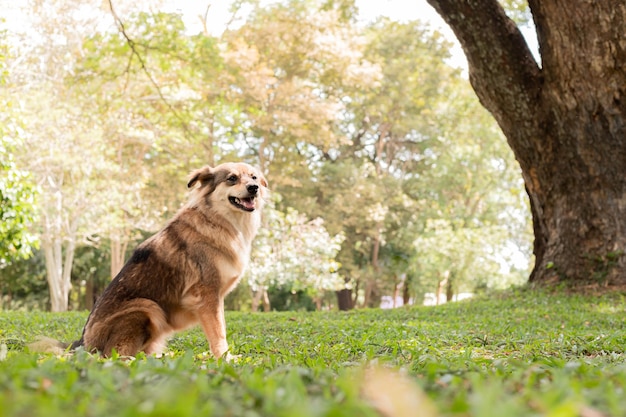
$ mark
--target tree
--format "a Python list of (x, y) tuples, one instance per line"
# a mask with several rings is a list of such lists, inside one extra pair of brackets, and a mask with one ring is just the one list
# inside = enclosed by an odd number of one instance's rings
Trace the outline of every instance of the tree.
[[(446, 293), (447, 299), (460, 292), (473, 292), (481, 288), (500, 288), (520, 283), (523, 278), (502, 264), (521, 266), (521, 253), (529, 253), (530, 234), (528, 209), (518, 166), (501, 132), (488, 113), (479, 103), (466, 82), (458, 82), (448, 98), (437, 124), (440, 131), (438, 147), (434, 147), (426, 169), (416, 178), (410, 180), (404, 190), (413, 198), (419, 201), (420, 218), (425, 226), (417, 231), (415, 265), (418, 269), (419, 283), (415, 289), (429, 288), (430, 292)], [(507, 258), (514, 251), (518, 257), (517, 262)]]
[(536, 29), (541, 63), (536, 61), (519, 29), (496, 0), (428, 0), (453, 30), (467, 56), (470, 81), (483, 106), (494, 116), (519, 162), (529, 198), (533, 221), (535, 265), (529, 281), (545, 284), (564, 282), (574, 284), (602, 283), (607, 284), (626, 283), (626, 203), (626, 142), (626, 70), (626, 22), (623, 5), (612, 0), (559, 2), (550, 0), (528, 0)]
[(376, 306), (383, 291), (397, 290), (406, 263), (398, 261), (412, 257), (415, 228), (419, 216), (416, 204), (404, 193), (403, 186), (408, 178), (418, 177), (427, 166), (425, 155), (438, 145), (438, 110), (450, 89), (455, 86), (459, 74), (444, 62), (449, 57), (448, 44), (439, 34), (431, 32), (420, 21), (401, 23), (380, 19), (364, 30), (365, 45), (362, 60), (373, 68), (370, 81), (355, 85), (347, 84), (342, 85), (346, 106), (341, 114), (339, 127), (345, 138), (339, 145), (324, 153), (324, 164), (310, 186), (315, 189), (316, 207), (306, 207), (307, 213), (314, 215), (325, 215), (330, 232), (346, 230), (346, 241), (339, 256), (342, 266), (342, 274), (349, 278), (355, 291), (353, 301), (349, 302), (349, 289), (338, 293), (341, 308), (350, 308), (361, 291), (360, 303), (365, 306)]
[(0, 308), (9, 310), (19, 308), (24, 308), (29, 310), (36, 309), (44, 310), (49, 303), (49, 293), (46, 278), (46, 270), (42, 252), (36, 249), (28, 259), (12, 259), (10, 263), (2, 267), (0, 271)]
[(16, 149), (23, 145), (20, 136), (20, 130), (19, 116), (8, 93), (10, 87), (7, 60), (9, 53), (5, 40), (6, 32), (0, 32), (0, 106), (4, 110), (0, 116), (0, 171), (0, 308), (11, 308), (16, 305), (12, 303), (13, 297), (27, 294), (39, 283), (34, 274), (23, 274), (21, 277), (18, 271), (24, 266), (28, 264), (25, 260), (32, 255), (32, 248), (36, 246), (37, 242), (34, 235), (29, 228), (35, 220), (35, 204), (36, 190), (29, 174), (18, 164), (14, 155)]
[[(82, 46), (85, 33), (91, 30), (98, 19), (97, 6), (83, 9), (83, 13), (72, 13), (77, 3), (67, 2), (44, 2), (32, 0), (31, 29), (39, 35), (15, 46), (18, 55), (12, 76), (14, 81), (11, 92), (19, 103), (24, 125), (23, 139), (25, 146), (20, 148), (21, 154), (17, 156), (36, 181), (40, 192), (37, 202), (39, 210), (38, 225), (41, 246), (45, 259), (52, 311), (65, 311), (68, 306), (69, 293), (71, 289), (71, 270), (76, 246), (101, 229), (100, 219), (106, 205), (111, 168), (109, 147), (105, 142), (102, 125), (89, 109), (92, 97), (80, 94), (67, 83), (67, 76), (75, 70), (77, 60), (83, 50)], [(90, 9), (97, 14), (87, 13)]]
[(0, 137), (0, 151), (5, 157), (0, 163), (0, 269), (13, 259), (26, 257), (31, 254), (31, 248), (35, 243), (34, 236), (28, 231), (28, 227), (34, 220), (35, 213), (34, 206), (35, 191), (28, 173), (18, 168), (13, 157), (6, 140)]
[(27, 227), (34, 219), (34, 188), (27, 173), (18, 167), (13, 155), (15, 147), (20, 144), (16, 112), (12, 107), (12, 103), (7, 92), (9, 88), (9, 70), (7, 64), (9, 50), (6, 40), (6, 32), (2, 31), (0, 35), (0, 91), (4, 94), (0, 95), (0, 105), (4, 110), (0, 116), (0, 154), (4, 156), (0, 161), (0, 268), (4, 267), (12, 258), (30, 256), (31, 247), (34, 242), (32, 235), (28, 233)]
[[(81, 14), (72, 13), (76, 6), (74, 1), (44, 2), (33, 0), (28, 14), (39, 37), (30, 40), (28, 47), (17, 46), (21, 65), (13, 93), (19, 96), (25, 122), (25, 148), (21, 158), (29, 167), (41, 190), (39, 230), (47, 267), (52, 311), (65, 311), (72, 286), (71, 277), (75, 249), (82, 244), (91, 244), (103, 237), (110, 238), (112, 277), (122, 267), (127, 244), (138, 235), (138, 229), (154, 229), (164, 210), (175, 210), (182, 194), (181, 182), (189, 168), (180, 169), (180, 160), (190, 160), (188, 153), (180, 159), (162, 158), (164, 153), (177, 153), (171, 147), (162, 152), (161, 141), (174, 137), (177, 144), (181, 135), (167, 123), (161, 123), (165, 119), (176, 119), (176, 109), (158, 95), (164, 91), (178, 92), (180, 65), (170, 57), (179, 45), (186, 45), (187, 39), (180, 36), (185, 31), (179, 16), (164, 14), (137, 14), (128, 27), (138, 33), (142, 44), (132, 44), (142, 52), (162, 49), (170, 52), (139, 55), (120, 34), (96, 31), (104, 29), (102, 23), (113, 19), (108, 11), (99, 9), (99, 2), (81, 2)], [(163, 191), (172, 182), (181, 191), (167, 196)], [(178, 168), (178, 176), (172, 175), (173, 167)], [(161, 85), (155, 85), (154, 75)]]
[(323, 296), (326, 291), (335, 291), (345, 286), (344, 280), (337, 272), (340, 265), (335, 259), (344, 238), (342, 234), (331, 236), (325, 228), (321, 218), (309, 220), (303, 215), (292, 209), (288, 209), (283, 213), (276, 210), (271, 203), (264, 210), (264, 226), (255, 240), (249, 269), (246, 275), (250, 287), (254, 293), (252, 303), (252, 310), (256, 311), (262, 301), (266, 311), (271, 309), (267, 292), (270, 286), (280, 287), (293, 292), (306, 291), (316, 303), (317, 309), (321, 309)]
[[(31, 248), (35, 243), (34, 237), (28, 230), (28, 226), (34, 221), (35, 211), (34, 206), (35, 190), (30, 177), (27, 172), (18, 166), (14, 157), (14, 149), (21, 144), (16, 123), (17, 118), (7, 94), (1, 94), (0, 105), (5, 110), (0, 116), (0, 154), (4, 156), (0, 161), (0, 270), (13, 259), (26, 257), (31, 254)], [(4, 33), (0, 33), (0, 90), (4, 93), (8, 90), (7, 82), (8, 72), (6, 65), (7, 48), (4, 42)]]
[(52, 102), (53, 93), (40, 84), (40, 93), (31, 91), (29, 109), (34, 112), (28, 115), (29, 128), (24, 139), (30, 154), (29, 170), (37, 180), (40, 194), (37, 200), (39, 208), (39, 227), (41, 247), (45, 256), (52, 311), (65, 311), (68, 306), (68, 299), (71, 288), (71, 271), (76, 247), (103, 229), (101, 222), (107, 206), (109, 187), (108, 179), (113, 171), (107, 157), (109, 150), (95, 120), (84, 113), (77, 102), (68, 99)]
[(325, 8), (330, 3), (319, 1), (288, 0), (263, 7), (257, 4), (246, 23), (239, 29), (225, 34), (224, 59), (234, 78), (229, 88), (228, 97), (238, 107), (238, 138), (243, 148), (254, 154), (264, 172), (273, 175), (272, 186), (281, 192), (287, 186), (302, 187), (301, 178), (310, 177), (312, 168), (320, 158), (320, 154), (336, 146), (343, 138), (337, 130), (337, 117), (343, 110), (345, 97), (342, 85), (350, 84), (356, 87), (372, 81), (371, 73), (375, 72), (370, 63), (362, 59), (363, 40), (356, 32), (355, 26), (342, 20), (341, 11), (331, 7)]
[[(198, 58), (189, 49), (204, 49), (211, 53), (211, 49), (202, 42), (184, 35), (184, 25), (179, 15), (163, 13), (139, 13), (124, 20), (124, 33), (95, 33), (84, 40), (84, 58), (78, 62), (74, 77), (68, 75), (68, 82), (82, 96), (94, 98), (92, 112), (100, 118), (115, 170), (109, 178), (113, 184), (108, 196), (104, 228), (99, 232), (110, 239), (111, 259), (111, 278), (123, 267), (127, 246), (137, 238), (137, 230), (156, 230), (163, 219), (163, 212), (176, 210), (182, 196), (181, 179), (190, 169), (212, 162), (212, 140), (202, 147), (200, 137), (191, 132), (196, 130), (193, 120), (200, 126), (207, 116), (192, 109), (199, 106), (191, 103), (197, 95), (183, 80), (187, 72), (184, 68), (196, 68)], [(198, 154), (198, 159), (190, 159), (190, 154)], [(206, 65), (205, 72), (214, 67)]]

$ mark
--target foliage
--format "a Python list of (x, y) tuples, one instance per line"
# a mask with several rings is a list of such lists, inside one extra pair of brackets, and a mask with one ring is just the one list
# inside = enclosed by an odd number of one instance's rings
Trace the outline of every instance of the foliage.
[(36, 245), (36, 238), (29, 228), (35, 217), (35, 188), (29, 174), (16, 163), (14, 156), (15, 149), (22, 144), (19, 137), (20, 125), (15, 121), (19, 119), (11, 101), (6, 93), (9, 87), (7, 61), (9, 52), (6, 42), (6, 32), (0, 32), (0, 90), (3, 94), (0, 99), (0, 106), (4, 109), (0, 117), (0, 155), (4, 155), (0, 161), (0, 270), (13, 260), (30, 256), (32, 247)]
[(49, 294), (46, 279), (46, 275), (45, 260), (41, 251), (35, 250), (30, 258), (24, 259), (14, 259), (8, 264), (0, 270), (0, 309), (11, 310), (23, 310), (27, 311), (38, 310), (46, 310), (49, 305)]
[(35, 220), (35, 188), (28, 173), (18, 168), (9, 147), (3, 138), (0, 138), (0, 153), (6, 156), (0, 162), (0, 269), (13, 260), (31, 255), (32, 247), (36, 245), (36, 239), (29, 229), (30, 224)]
[[(454, 292), (472, 292), (481, 287), (501, 288), (522, 283), (525, 277), (510, 267), (517, 262), (525, 268), (530, 260), (520, 258), (519, 253), (530, 253), (531, 232), (527, 220), (527, 203), (518, 165), (511, 156), (504, 137), (489, 121), (489, 116), (485, 110), (476, 105), (471, 92), (467, 86), (460, 84), (442, 114), (450, 120), (440, 122), (441, 132), (439, 150), (429, 158), (429, 168), (418, 181), (410, 180), (406, 188), (411, 196), (419, 201), (424, 220), (423, 227), (413, 243), (416, 251), (412, 265), (421, 275), (423, 281), (435, 283), (444, 279), (441, 275), (448, 274), (448, 284), (454, 286)], [(517, 248), (518, 260), (505, 258), (512, 255), (511, 248)], [(423, 183), (432, 184), (428, 189), (419, 188)], [(510, 266), (503, 269), (503, 263)]]
[(253, 292), (266, 291), (272, 286), (286, 289), (293, 292), (304, 291), (314, 299), (321, 299), (326, 291), (340, 290), (344, 284), (344, 280), (337, 272), (340, 266), (335, 259), (344, 238), (342, 234), (331, 236), (325, 228), (321, 217), (310, 221), (303, 215), (292, 209), (287, 209), (285, 213), (276, 210), (271, 203), (264, 209), (264, 226), (255, 240), (253, 252), (246, 277)]
[(532, 16), (529, 8), (528, 1), (524, 0), (500, 0), (499, 1), (505, 9), (508, 16), (512, 19), (519, 25), (528, 25), (532, 20)]
[[(251, 290), (304, 291), (320, 305), (332, 290), (348, 286), (360, 306), (377, 306), (380, 297), (410, 286), (414, 296), (436, 289), (439, 275), (453, 268), (456, 281), (452, 291), (510, 283), (512, 274), (500, 274), (498, 267), (515, 249), (528, 253), (527, 213), (519, 171), (493, 121), (485, 115), (459, 72), (448, 65), (450, 43), (422, 22), (396, 22), (381, 18), (365, 26), (358, 23), (354, 1), (288, 0), (263, 5), (255, 1), (234, 3), (249, 10), (241, 24), (220, 35), (191, 34), (180, 15), (123, 3), (113, 19), (94, 2), (81, 2), (85, 13), (69, 13), (77, 0), (35, 1), (30, 14), (37, 36), (15, 46), (21, 65), (14, 65), (11, 78), (19, 95), (27, 145), (15, 155), (37, 181), (42, 194), (38, 202), (41, 222), (30, 230), (42, 239), (51, 291), (67, 298), (76, 248), (93, 244), (111, 250), (106, 258), (112, 277), (123, 264), (125, 254), (143, 231), (156, 231), (178, 208), (184, 197), (185, 174), (201, 165), (239, 159), (261, 166), (279, 200), (268, 214), (268, 228), (263, 230), (250, 274)], [(449, 245), (436, 244), (444, 235)], [(62, 22), (57, 28), (48, 15)], [(104, 276), (102, 265), (93, 275)], [(65, 288), (53, 290), (61, 280)]]
[(338, 116), (342, 113), (348, 98), (345, 93), (347, 87), (356, 88), (375, 82), (378, 74), (376, 66), (363, 58), (364, 39), (355, 26), (344, 21), (340, 5), (335, 9), (330, 2), (290, 0), (273, 3), (268, 7), (256, 5), (245, 24), (237, 30), (224, 34), (226, 52), (224, 58), (234, 77), (230, 96), (240, 112), (238, 139), (244, 143), (245, 155), (255, 155), (262, 169), (273, 175), (273, 184), (282, 193), (287, 186), (300, 187), (305, 179), (310, 176), (321, 155), (342, 142), (343, 138), (337, 128)]
[[(621, 415), (626, 406), (622, 392), (626, 387), (623, 326), (626, 301), (623, 294), (582, 296), (521, 290), (517, 292), (494, 293), (480, 299), (439, 306), (389, 310), (361, 310), (345, 313), (278, 313), (260, 314), (227, 313), (227, 318), (234, 354), (242, 355), (233, 363), (217, 362), (205, 355), (209, 346), (198, 328), (178, 335), (169, 343), (171, 354), (159, 359), (141, 356), (130, 361), (117, 358), (103, 360), (81, 351), (64, 357), (29, 353), (25, 345), (41, 334), (68, 341), (79, 336), (86, 313), (59, 314), (10, 312), (0, 313), (0, 416), (105, 415), (159, 415), (354, 416), (378, 416), (373, 405), (389, 401), (409, 402), (420, 396), (425, 416), (512, 416), (547, 415), (570, 416)], [(377, 366), (387, 368), (392, 376), (373, 398), (369, 386), (383, 376), (363, 371)]]

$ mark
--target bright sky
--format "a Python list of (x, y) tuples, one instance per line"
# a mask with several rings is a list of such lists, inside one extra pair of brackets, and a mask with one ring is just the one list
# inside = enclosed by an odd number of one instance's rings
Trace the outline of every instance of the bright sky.
[[(451, 30), (443, 20), (425, 0), (355, 0), (360, 12), (361, 19), (365, 22), (374, 20), (378, 16), (383, 15), (398, 21), (420, 20), (429, 24), (433, 30), (438, 30), (453, 43), (449, 63), (455, 67), (467, 69), (467, 63), (461, 48)], [(228, 9), (233, 0), (156, 0), (152, 1), (148, 0), (141, 3), (165, 4), (164, 10), (180, 12), (183, 16), (187, 27), (193, 32), (201, 31), (201, 23), (200, 16), (204, 16), (210, 4), (207, 20), (210, 32), (218, 36), (224, 29), (226, 24), (231, 18)], [(24, 14), (20, 10), (25, 4), (15, 0), (0, 0), (0, 28), (13, 29), (17, 30), (24, 29)], [(535, 53), (538, 60), (536, 36), (532, 27), (521, 28), (531, 48)], [(114, 7), (117, 1), (120, 5), (129, 0), (113, 0)], [(263, 0), (269, 2), (275, 0)]]
[[(455, 67), (466, 68), (466, 61), (461, 48), (450, 29), (430, 5), (424, 0), (355, 0), (360, 12), (361, 20), (365, 22), (373, 20), (377, 17), (383, 15), (397, 21), (421, 20), (430, 24), (432, 28), (444, 34), (454, 45), (451, 51), (452, 57), (449, 63)], [(205, 15), (210, 4), (207, 20), (209, 30), (215, 35), (219, 35), (224, 29), (231, 16), (228, 10), (233, 0), (155, 0), (153, 4), (160, 3), (165, 5), (162, 9), (173, 12), (180, 12), (183, 16), (186, 26), (193, 32), (198, 32), (202, 29), (200, 17)], [(19, 31), (24, 29), (24, 15), (22, 9), (25, 4), (14, 0), (0, 0), (0, 28)], [(113, 0), (113, 6), (120, 10), (126, 0)], [(153, 2), (149, 0), (144, 2), (148, 4)], [(246, 15), (244, 10), (240, 15)], [(274, 0), (263, 0), (269, 2)], [(115, 7), (117, 1), (119, 6)]]
[[(430, 24), (432, 28), (441, 32), (454, 43), (450, 64), (456, 67), (466, 68), (466, 61), (461, 48), (450, 29), (432, 7), (424, 0), (415, 0), (411, 2), (404, 0), (356, 0), (361, 18), (365, 22), (373, 20), (377, 17), (383, 15), (397, 21), (421, 20)], [(208, 15), (207, 22), (210, 30), (216, 35), (222, 32), (231, 15), (228, 11), (231, 1), (205, 0), (168, 0), (168, 10), (177, 11), (184, 16), (187, 27), (194, 31), (201, 29), (200, 17), (206, 13), (207, 5), (211, 4)]]
[[(412, 2), (405, 0), (356, 0), (361, 16), (365, 20), (372, 20), (380, 15), (385, 15), (395, 20), (404, 21), (418, 19), (432, 22), (434, 27), (444, 27), (448, 30), (444, 22), (434, 10), (425, 0), (416, 0)], [(225, 23), (230, 17), (228, 11), (231, 1), (205, 0), (167, 0), (168, 9), (175, 10), (180, 12), (189, 19), (186, 23), (193, 25), (199, 25), (199, 21), (198, 16), (204, 15), (207, 9), (207, 5), (211, 4), (209, 12), (209, 23), (215, 27), (217, 33), (222, 31)], [(272, 0), (267, 0), (268, 4)]]

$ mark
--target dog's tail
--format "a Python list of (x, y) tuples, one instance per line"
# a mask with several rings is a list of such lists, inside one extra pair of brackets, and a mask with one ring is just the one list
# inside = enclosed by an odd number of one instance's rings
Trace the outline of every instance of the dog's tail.
[(62, 355), (67, 352), (69, 347), (75, 348), (73, 344), (64, 343), (54, 339), (46, 337), (39, 337), (33, 342), (27, 345), (28, 349), (32, 352), (41, 353), (52, 353), (56, 355)]

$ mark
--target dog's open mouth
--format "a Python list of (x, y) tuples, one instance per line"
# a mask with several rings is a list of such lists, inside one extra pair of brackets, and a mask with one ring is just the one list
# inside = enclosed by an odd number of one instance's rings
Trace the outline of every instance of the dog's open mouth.
[(241, 199), (230, 195), (229, 200), (235, 207), (245, 211), (251, 212), (255, 210), (255, 204), (254, 197), (242, 198)]

